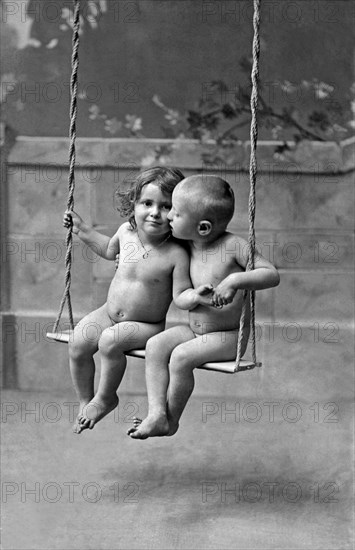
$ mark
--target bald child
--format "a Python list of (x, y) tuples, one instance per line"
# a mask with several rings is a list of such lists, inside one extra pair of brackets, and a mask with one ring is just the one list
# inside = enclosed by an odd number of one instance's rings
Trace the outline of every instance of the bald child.
[[(178, 430), (180, 418), (194, 387), (194, 369), (207, 362), (234, 360), (236, 355), (243, 296), (238, 290), (261, 290), (279, 285), (279, 275), (275, 267), (259, 253), (255, 254), (254, 270), (247, 272), (248, 244), (244, 239), (226, 230), (234, 212), (234, 194), (228, 183), (219, 177), (208, 175), (196, 175), (184, 179), (175, 187), (172, 197), (172, 208), (168, 215), (173, 235), (176, 239), (188, 240), (190, 255), (190, 277), (194, 288), (186, 290), (175, 300), (176, 306), (189, 310), (189, 324), (176, 326), (158, 334), (148, 341), (146, 349), (146, 378), (149, 410), (148, 415), (143, 421), (136, 419), (134, 427), (127, 431), (133, 439), (144, 439), (155, 436), (173, 435)], [(250, 328), (250, 312), (247, 308), (242, 341), (242, 356), (246, 350)], [(210, 297), (206, 304), (206, 292)]]

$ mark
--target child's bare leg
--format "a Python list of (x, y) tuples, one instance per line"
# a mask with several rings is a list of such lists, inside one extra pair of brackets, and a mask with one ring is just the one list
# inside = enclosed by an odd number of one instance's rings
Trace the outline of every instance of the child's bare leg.
[(155, 336), (148, 341), (146, 348), (146, 380), (148, 399), (148, 415), (142, 422), (138, 419), (135, 423), (135, 426), (126, 432), (134, 439), (145, 439), (149, 437), (168, 435), (170, 430), (169, 421), (167, 414), (167, 391), (169, 383), (169, 373), (168, 366), (171, 354), (174, 348), (183, 342), (195, 338), (194, 334), (188, 326), (176, 326), (161, 333)]
[(118, 403), (117, 390), (122, 380), (125, 370), (127, 362), (125, 352), (131, 349), (137, 349), (144, 348), (148, 339), (164, 329), (164, 322), (153, 324), (130, 321), (116, 324), (103, 332), (99, 342), (99, 348), (101, 359), (101, 373), (99, 385), (96, 393), (83, 409), (80, 421), (81, 430), (88, 428), (92, 429), (95, 424), (117, 407)]
[[(226, 361), (235, 359), (237, 346), (237, 331), (225, 331), (221, 332), (210, 333), (196, 337), (195, 339), (182, 344), (175, 348), (171, 355), (169, 368), (170, 376), (170, 382), (168, 392), (168, 412), (170, 419), (170, 435), (176, 432), (179, 426), (179, 421), (185, 407), (194, 389), (194, 380), (193, 369), (207, 362), (220, 361)], [(243, 354), (246, 346), (246, 341), (243, 342)]]
[(75, 328), (73, 338), (69, 343), (69, 361), (72, 381), (80, 403), (78, 418), (73, 427), (75, 433), (80, 433), (80, 429), (78, 420), (85, 405), (90, 402), (94, 394), (94, 387), (95, 365), (93, 357), (98, 349), (98, 342), (104, 329), (113, 324), (106, 311), (106, 304), (82, 319)]

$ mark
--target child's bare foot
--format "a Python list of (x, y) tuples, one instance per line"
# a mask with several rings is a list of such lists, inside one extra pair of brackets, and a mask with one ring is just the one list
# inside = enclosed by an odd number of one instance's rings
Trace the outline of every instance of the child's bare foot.
[(169, 431), (167, 435), (170, 436), (172, 436), (178, 431), (179, 425), (178, 423), (174, 424), (173, 423), (169, 421)]
[(174, 423), (170, 420), (169, 420), (164, 416), (154, 417), (153, 415), (147, 416), (143, 421), (139, 418), (135, 417), (133, 420), (134, 428), (129, 429), (126, 433), (135, 439), (145, 439), (149, 437), (170, 436), (174, 435), (177, 431), (179, 427), (179, 423)]
[(116, 395), (108, 400), (103, 399), (96, 395), (89, 403), (84, 406), (81, 413), (78, 417), (77, 427), (77, 431), (74, 433), (80, 433), (86, 429), (93, 429), (96, 423), (106, 416), (113, 410), (117, 407), (118, 403), (118, 399), (117, 395)]
[(134, 418), (133, 422), (135, 427), (129, 429), (127, 432), (128, 435), (134, 439), (145, 439), (149, 437), (156, 437), (169, 435), (169, 423), (165, 415), (153, 416), (155, 415), (148, 415), (143, 421), (138, 418)]
[(169, 425), (169, 433), (166, 435), (171, 436), (172, 436), (178, 431), (179, 427), (179, 422), (174, 420), (170, 413), (169, 408), (168, 406), (167, 408), (167, 414)]
[(79, 412), (77, 417), (73, 426), (73, 432), (79, 435), (82, 430), (80, 425), (80, 421), (83, 415), (83, 411), (86, 406), (90, 403), (91, 399), (87, 399), (89, 400), (80, 401), (79, 408)]

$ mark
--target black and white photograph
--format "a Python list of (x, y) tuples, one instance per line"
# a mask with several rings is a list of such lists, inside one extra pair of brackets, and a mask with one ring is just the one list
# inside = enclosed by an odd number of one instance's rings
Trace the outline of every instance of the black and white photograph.
[(355, 1), (347, 0), (0, 0), (1, 58), (0, 87), (1, 219), (1, 548), (11, 550), (354, 550), (354, 351)]

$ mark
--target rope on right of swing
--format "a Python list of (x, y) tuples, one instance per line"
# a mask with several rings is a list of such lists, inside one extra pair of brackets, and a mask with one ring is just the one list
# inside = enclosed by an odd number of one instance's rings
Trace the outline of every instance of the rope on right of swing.
[[(258, 103), (259, 64), (260, 48), (260, 0), (254, 0), (253, 27), (254, 31), (252, 51), (253, 55), (253, 60), (251, 76), (252, 85), (252, 89), (250, 101), (251, 111), (250, 144), (250, 160), (249, 169), (250, 187), (248, 208), (249, 222), (248, 249), (248, 258), (246, 271), (254, 270), (255, 244), (255, 229), (254, 225), (255, 221), (256, 197), (255, 189), (256, 189), (257, 164), (256, 151), (257, 147), (258, 129), (257, 115)], [(241, 358), (242, 345), (248, 294), (250, 295), (250, 337), (252, 356), (252, 360), (255, 366), (257, 365), (256, 352), (255, 317), (255, 291), (243, 290), (243, 301), (238, 338), (236, 362), (236, 372), (238, 372)]]

